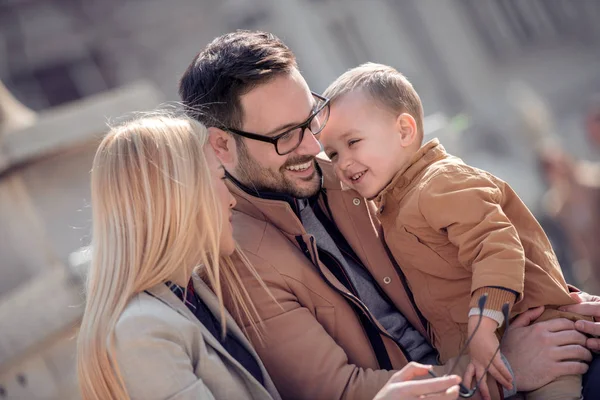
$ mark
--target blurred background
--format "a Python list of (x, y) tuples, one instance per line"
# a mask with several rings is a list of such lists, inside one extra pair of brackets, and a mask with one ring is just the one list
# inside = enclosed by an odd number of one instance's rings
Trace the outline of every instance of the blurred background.
[(178, 79), (193, 57), (216, 36), (239, 28), (273, 31), (296, 53), (302, 71), (312, 89), (319, 92), (344, 71), (368, 60), (393, 65), (411, 80), (424, 101), (426, 137), (439, 137), (446, 148), (466, 161), (494, 173), (509, 182), (537, 216), (553, 242), (568, 281), (592, 293), (600, 294), (600, 244), (596, 243), (600, 230), (600, 131), (600, 1), (592, 0), (106, 0), (0, 0), (0, 231), (0, 399), (77, 399), (74, 358), (76, 329), (83, 310), (82, 276), (90, 230), (89, 173), (92, 157), (108, 121), (134, 111), (150, 110), (166, 102), (177, 101)]

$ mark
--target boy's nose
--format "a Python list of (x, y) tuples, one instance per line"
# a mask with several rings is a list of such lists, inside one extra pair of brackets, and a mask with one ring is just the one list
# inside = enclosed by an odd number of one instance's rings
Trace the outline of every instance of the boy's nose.
[(338, 155), (339, 159), (339, 165), (342, 170), (345, 170), (349, 168), (353, 163), (351, 157), (343, 157), (340, 155)]

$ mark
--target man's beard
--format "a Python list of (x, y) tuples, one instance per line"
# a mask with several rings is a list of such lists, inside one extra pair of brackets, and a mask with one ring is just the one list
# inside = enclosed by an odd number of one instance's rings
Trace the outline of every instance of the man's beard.
[(238, 164), (235, 170), (236, 178), (248, 188), (261, 192), (271, 192), (285, 194), (297, 198), (305, 198), (313, 196), (320, 190), (321, 174), (318, 168), (314, 166), (315, 172), (312, 176), (306, 179), (307, 185), (303, 186), (299, 186), (293, 181), (289, 179), (285, 176), (286, 166), (301, 164), (311, 161), (315, 163), (315, 156), (306, 156), (290, 157), (280, 169), (281, 170), (275, 172), (260, 166), (248, 153), (246, 146), (242, 144), (240, 147), (238, 144)]

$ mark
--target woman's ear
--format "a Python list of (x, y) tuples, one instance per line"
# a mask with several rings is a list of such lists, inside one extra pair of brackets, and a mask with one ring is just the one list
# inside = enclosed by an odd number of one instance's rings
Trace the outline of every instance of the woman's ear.
[(224, 166), (232, 166), (237, 160), (237, 150), (235, 140), (230, 133), (224, 131), (224, 130), (214, 127), (208, 128), (209, 136), (209, 142), (213, 149), (217, 157)]
[(401, 139), (401, 144), (403, 147), (407, 147), (413, 144), (416, 140), (419, 135), (416, 120), (411, 115), (406, 113), (401, 113), (397, 118), (396, 123), (396, 127), (400, 135)]

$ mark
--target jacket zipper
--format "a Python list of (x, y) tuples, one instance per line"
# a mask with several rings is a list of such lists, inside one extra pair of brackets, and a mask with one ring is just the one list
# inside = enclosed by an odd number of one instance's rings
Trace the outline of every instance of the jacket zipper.
[[(375, 281), (376, 287), (378, 290), (379, 294), (385, 298), (389, 303), (393, 305), (394, 304), (387, 294), (379, 284)], [(348, 257), (349, 257), (360, 266), (364, 264), (354, 256), (350, 253), (341, 248), (340, 247), (340, 251), (343, 253)], [(370, 273), (366, 267), (365, 265), (365, 269)], [(413, 304), (412, 302), (411, 300), (411, 304)]]
[[(416, 311), (421, 323), (424, 323), (424, 327), (426, 332), (426, 337), (429, 341), (432, 346), (434, 342), (434, 335), (430, 325), (425, 319), (420, 312), (416, 306), (414, 302), (412, 293), (405, 282), (405, 277), (400, 269), (401, 276), (401, 280), (406, 291), (413, 306)], [(389, 303), (394, 304), (383, 289), (377, 284), (377, 288), (379, 289), (380, 295), (384, 296)], [(354, 256), (346, 251), (340, 248), (340, 252), (341, 251), (356, 262), (358, 262)], [(403, 348), (403, 351), (409, 360), (411, 360)], [(399, 270), (399, 266), (394, 262), (395, 267)], [(406, 321), (410, 324), (408, 320)]]
[(404, 273), (392, 255), (390, 250), (385, 241), (383, 244), (385, 248), (389, 258), (400, 277), (400, 279), (406, 292), (413, 307), (423, 326), (424, 327), (431, 345), (433, 345), (433, 338), (431, 329), (430, 325), (426, 319), (418, 308), (414, 300), (414, 295), (409, 287)]
[[(344, 297), (354, 302), (360, 309), (370, 322), (380, 334), (392, 340), (398, 347), (408, 362), (413, 361), (407, 350), (388, 333), (380, 329), (375, 319), (368, 309), (368, 308), (358, 297), (340, 290), (327, 279), (318, 266), (315, 260), (311, 258), (311, 261), (316, 265), (320, 275), (327, 284)], [(339, 263), (329, 252), (322, 250), (325, 253), (329, 255), (332, 260), (336, 263), (342, 272), (346, 276), (349, 283), (356, 292), (356, 290), (342, 267)], [(314, 254), (317, 254), (314, 238), (311, 235), (310, 240)], [(306, 253), (310, 258), (310, 253), (304, 241), (302, 241), (306, 249)]]
[(335, 262), (342, 274), (343, 274), (351, 289), (351, 294), (352, 294), (357, 297), (358, 291), (349, 277), (345, 270), (331, 253), (325, 250), (321, 249), (320, 252), (323, 253), (329, 257), (330, 257), (333, 262)]
[[(403, 272), (399, 266), (396, 262), (389, 249), (386, 243), (383, 241), (383, 245), (387, 253), (388, 257), (392, 263), (399, 275), (404, 288), (415, 311), (427, 333), (429, 334), (430, 330), (430, 325), (420, 311), (416, 305), (414, 300), (414, 296), (407, 283), (406, 278)], [(327, 199), (327, 195), (325, 190), (323, 190), (324, 203), (326, 207), (331, 219), (333, 215), (330, 208)], [(431, 336), (429, 339), (431, 345), (433, 342)], [(358, 264), (362, 266), (362, 263)]]
[[(336, 291), (345, 297), (351, 300), (357, 304), (361, 310), (373, 325), (377, 328), (378, 332), (383, 335), (393, 340), (393, 337), (388, 333), (383, 331), (379, 328), (377, 323), (372, 315), (368, 310), (365, 304), (358, 298), (352, 294), (340, 290), (333, 285), (324, 275), (320, 269), (317, 264), (317, 269), (324, 280)], [(315, 255), (317, 251), (314, 239), (311, 235), (310, 240), (312, 249)], [(338, 262), (332, 257), (332, 258), (341, 269), (341, 267)], [(311, 259), (311, 260), (316, 266), (317, 260)]]

